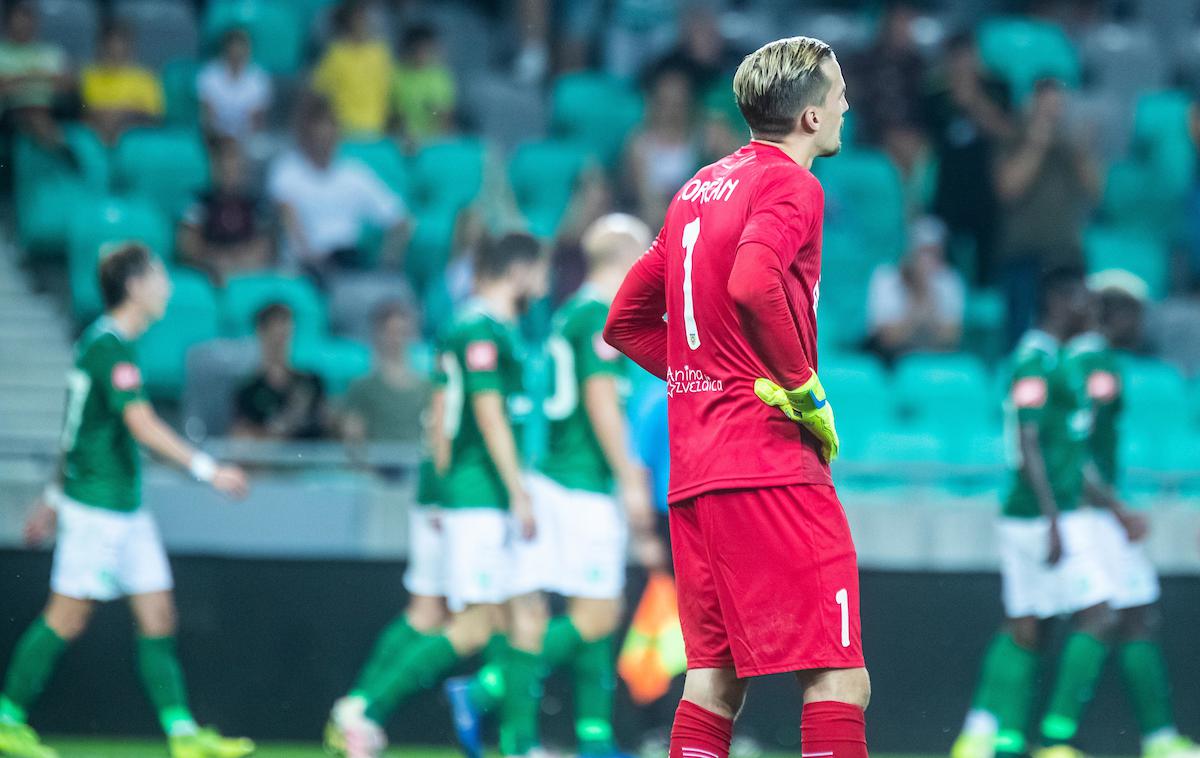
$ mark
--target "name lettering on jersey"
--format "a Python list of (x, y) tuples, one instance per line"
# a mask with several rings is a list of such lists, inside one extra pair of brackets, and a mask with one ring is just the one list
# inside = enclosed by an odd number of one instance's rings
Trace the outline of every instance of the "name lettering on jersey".
[(723, 392), (723, 382), (719, 379), (713, 379), (700, 370), (691, 369), (687, 364), (681, 369), (675, 370), (668, 367), (666, 378), (668, 398), (678, 394), (684, 394), (708, 392)]
[(681, 191), (680, 195), (683, 200), (690, 201), (697, 198), (701, 204), (717, 200), (725, 201), (730, 198), (741, 180), (718, 179), (701, 182), (697, 179), (693, 179), (685, 185)]

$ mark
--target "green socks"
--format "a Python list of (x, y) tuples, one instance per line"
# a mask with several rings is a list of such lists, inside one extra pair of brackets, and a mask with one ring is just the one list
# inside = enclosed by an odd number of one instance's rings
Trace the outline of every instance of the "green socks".
[(507, 638), (502, 634), (498, 633), (493, 635), (483, 652), (484, 665), (471, 680), (468, 687), (468, 697), (475, 708), (481, 713), (489, 713), (499, 705), (504, 695), (504, 677), (503, 670), (508, 648)]
[(595, 641), (582, 643), (574, 660), (576, 724), (579, 753), (585, 755), (605, 755), (615, 752), (612, 724), (613, 699), (616, 686), (613, 636), (608, 636)]
[(510, 646), (506, 656), (504, 693), (500, 706), (500, 748), (503, 755), (524, 755), (539, 744), (538, 727), (538, 716), (540, 708), (544, 672), (542, 655), (517, 649)]
[(420, 637), (404, 652), (400, 661), (388, 667), (361, 693), (368, 703), (366, 715), (378, 724), (383, 724), (394, 709), (404, 698), (435, 684), (460, 660), (449, 639), (443, 634)]
[(1048, 745), (1065, 744), (1075, 737), (1081, 712), (1092, 697), (1095, 685), (1108, 653), (1108, 648), (1105, 643), (1084, 632), (1074, 632), (1069, 637), (1065, 645), (1057, 678), (1041, 728), (1044, 742)]
[(985, 656), (980, 683), (975, 698), (975, 708), (993, 714), (998, 722), (996, 749), (998, 754), (1019, 754), (1025, 751), (1025, 736), (1031, 704), (1033, 683), (1038, 661), (1036, 653), (1018, 645), (1008, 632), (1000, 632), (992, 641)]
[(164, 732), (170, 736), (195, 733), (197, 726), (188, 708), (183, 674), (176, 652), (174, 636), (148, 637), (138, 637), (137, 646), (138, 667), (144, 688), (158, 714)]
[(28, 709), (42, 692), (58, 660), (68, 643), (46, 624), (45, 619), (39, 616), (27, 629), (15, 647), (4, 684), (3, 693), (0, 697), (0, 721), (23, 724)]
[(1160, 645), (1156, 642), (1148, 640), (1135, 640), (1123, 644), (1118, 651), (1119, 664), (1135, 713), (1142, 735), (1149, 735), (1174, 725), (1167, 668)]
[(363, 667), (350, 694), (361, 695), (373, 686), (390, 665), (395, 665), (409, 644), (424, 635), (411, 626), (405, 614), (402, 613), (387, 626), (378, 638), (366, 663)]
[(556, 668), (567, 663), (573, 659), (579, 649), (584, 643), (578, 630), (568, 616), (556, 616), (549, 621), (546, 632), (543, 645), (543, 656), (548, 668)]

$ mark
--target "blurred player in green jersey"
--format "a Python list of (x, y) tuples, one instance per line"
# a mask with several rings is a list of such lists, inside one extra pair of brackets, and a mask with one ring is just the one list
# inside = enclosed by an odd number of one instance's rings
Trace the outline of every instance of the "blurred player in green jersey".
[(222, 464), (188, 444), (158, 417), (145, 396), (133, 342), (163, 315), (172, 288), (164, 267), (143, 245), (125, 243), (103, 253), (99, 266), (99, 281), (107, 312), (87, 329), (76, 345), (74, 369), (69, 374), (60, 471), (31, 515), (25, 531), (30, 542), (44, 541), (58, 525), (49, 601), (43, 613), (24, 633), (11, 656), (0, 700), (0, 754), (29, 758), (48, 758), (55, 755), (26, 724), (27, 712), (42, 691), (64, 649), (85, 630), (96, 603), (127, 596), (139, 631), (137, 653), (139, 672), (168, 739), (171, 758), (238, 758), (255, 750), (251, 740), (226, 738), (198, 726), (188, 707), (182, 671), (175, 650), (176, 626), (172, 576), (153, 516), (142, 506), (139, 446), (143, 446), (227, 496), (243, 497), (248, 485), (239, 468)]
[(508, 643), (502, 666), (507, 689), (502, 706), (502, 750), (508, 756), (526, 755), (537, 746), (536, 723), (542, 644), (546, 622), (544, 607), (537, 597), (542, 577), (522, 570), (522, 566), (541, 565), (528, 554), (543, 549), (524, 477), (515, 431), (532, 408), (523, 388), (522, 350), (515, 324), (531, 300), (545, 295), (546, 263), (538, 242), (528, 235), (513, 233), (485, 243), (476, 260), (476, 294), (444, 332), (439, 349), (441, 369), (444, 374), (442, 435), (449, 441), (449, 460), (438, 484), (444, 588), (450, 616), (442, 632), (421, 637), (405, 647), (383, 675), (358, 694), (366, 704), (361, 717), (348, 719), (341, 727), (344, 752), (350, 758), (374, 758), (386, 745), (381, 724), (403, 699), (438, 682), (459, 661), (480, 651), (498, 631), (507, 631)]
[[(596, 221), (583, 235), (583, 248), (589, 265), (586, 282), (556, 313), (547, 349), (552, 369), (552, 391), (542, 407), (549, 424), (547, 452), (529, 481), (543, 550), (532, 555), (544, 565), (531, 568), (543, 576), (542, 588), (568, 598), (567, 614), (550, 621), (544, 643), (544, 670), (569, 663), (575, 680), (576, 733), (581, 756), (613, 755), (612, 702), (615, 683), (613, 636), (620, 620), (629, 528), (633, 530), (639, 556), (649, 563), (665, 561), (665, 552), (654, 532), (654, 514), (645, 469), (632, 457), (622, 395), (627, 361), (602, 338), (611, 300), (632, 263), (648, 248), (652, 237), (645, 223), (627, 214), (611, 214)], [(447, 690), (456, 712), (456, 730), (468, 758), (481, 756), (478, 721), (505, 693), (503, 678), (498, 684), (486, 670), (473, 680), (453, 680)]]
[(402, 661), (404, 652), (416, 642), (440, 632), (447, 618), (443, 534), (440, 524), (440, 477), (449, 464), (450, 448), (444, 429), (446, 410), (445, 375), (441, 368), (441, 356), (436, 354), (431, 379), (433, 387), (424, 417), (425, 453), (419, 465), (414, 507), (409, 510), (407, 567), (403, 583), (410, 596), (406, 609), (383, 630), (349, 693), (334, 703), (325, 731), (325, 745), (331, 753), (345, 753), (348, 747), (345, 738), (346, 729), (363, 716), (368, 703), (366, 694), (380, 685)]
[(1016, 439), (1013, 482), (1003, 504), (999, 531), (1005, 624), (986, 652), (980, 683), (963, 731), (952, 749), (952, 758), (985, 758), (1024, 755), (1040, 642), (1039, 621), (1061, 615), (1072, 615), (1072, 629), (1063, 651), (1046, 719), (1042, 722), (1042, 748), (1034, 753), (1049, 758), (1077, 753), (1069, 744), (1080, 714), (1102, 668), (1116, 617), (1109, 604), (1114, 593), (1094, 538), (1094, 520), (1081, 508), (1085, 489), (1133, 526), (1133, 522), (1090, 469), (1088, 444), (1092, 429), (1092, 408), (1086, 394), (1085, 379), (1076, 362), (1067, 359), (1066, 343), (1087, 328), (1091, 301), (1081, 272), (1063, 269), (1049, 273), (1041, 285), (1040, 326), (1024, 335), (1015, 353), (1006, 407), (1008, 430)]
[[(1140, 728), (1144, 758), (1200, 758), (1200, 748), (1193, 741), (1181, 736), (1175, 726), (1166, 664), (1156, 633), (1161, 618), (1158, 604), (1160, 589), (1156, 570), (1138, 539), (1145, 531), (1144, 523), (1120, 520), (1108, 507), (1087, 508), (1095, 523), (1096, 539), (1113, 587), (1112, 606), (1119, 614), (1114, 652)], [(1097, 328), (1072, 340), (1067, 346), (1068, 360), (1076, 363), (1086, 382), (1087, 393), (1094, 410), (1094, 427), (1089, 441), (1091, 458), (1100, 477), (1112, 487), (1119, 483), (1118, 442), (1124, 397), (1119, 351), (1136, 348), (1141, 338), (1143, 302), (1147, 295), (1145, 282), (1126, 272), (1112, 271), (1095, 274), (1089, 280), (1097, 301)]]

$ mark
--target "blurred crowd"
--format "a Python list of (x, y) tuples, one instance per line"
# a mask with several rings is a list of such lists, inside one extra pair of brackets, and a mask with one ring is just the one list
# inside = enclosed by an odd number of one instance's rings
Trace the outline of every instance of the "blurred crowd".
[[(656, 228), (672, 195), (697, 168), (734, 150), (747, 138), (730, 93), (731, 74), (744, 53), (775, 35), (830, 32), (846, 73), (851, 114), (844, 157), (818, 162), (828, 204), (826, 278), (837, 279), (839, 266), (866, 266), (861, 277), (827, 292), (832, 349), (872, 351), (889, 363), (906, 353), (971, 350), (995, 360), (1031, 324), (1041, 272), (1064, 265), (1146, 271), (1142, 247), (1117, 245), (1115, 255), (1093, 254), (1107, 233), (1151, 235), (1162, 279), (1145, 282), (1150, 311), (1143, 347), (1192, 373), (1200, 369), (1200, 347), (1178, 336), (1200, 329), (1200, 196), (1191, 164), (1172, 197), (1172, 223), (1148, 230), (1124, 221), (1147, 198), (1112, 199), (1116, 172), (1153, 164), (1157, 142), (1139, 143), (1131, 99), (1117, 115), (1124, 139), (1103, 139), (1114, 115), (1090, 106), (1115, 91), (1109, 81), (1080, 82), (1052, 64), (1019, 73), (989, 65), (978, 25), (983, 12), (1014, 11), (1033, 29), (1050, 29), (1079, 51), (1110, 26), (1139, 27), (1144, 3), (1036, 0), (1003, 4), (909, 2), (837, 3), (829, 15), (810, 11), (788, 25), (785, 3), (654, 0), (484, 2), (466, 7), (506, 41), (489, 64), (499, 95), (481, 117), (475, 80), (466, 80), (449, 53), (469, 30), (448, 29), (422, 16), (428, 2), (320, 2), (307, 68), (284, 77), (258, 63), (263, 43), (245, 26), (230, 22), (211, 44), (192, 81), (211, 179), (175, 220), (175, 261), (204, 272), (217, 287), (246, 272), (275, 271), (307, 278), (328, 297), (348, 275), (395, 276), (403, 296), (373, 302), (374, 370), (351, 387), (336, 414), (327, 410), (322, 378), (290, 366), (293, 313), (282, 302), (256, 311), (261, 365), (234, 398), (235, 433), (276, 438), (376, 438), (380, 420), (420, 401), (424, 389), (406, 356), (469, 291), (471, 251), (485, 233), (533, 225), (513, 171), (500, 170), (491, 145), (478, 195), (452, 210), (448, 255), (428, 264), (420, 236), (435, 225), (412, 206), (431, 206), (429, 197), (407, 197), (385, 164), (343, 149), (346, 144), (388, 144), (400, 160), (418, 160), (429, 148), (466, 135), (494, 140), (489, 120), (543, 99), (572, 71), (600, 72), (640, 92), (640, 115), (611, 151), (595, 150), (569, 178), (569, 194), (552, 223), (534, 230), (553, 253), (555, 302), (572, 292), (582, 277), (580, 230), (605, 212), (629, 210)], [(163, 123), (166, 117), (163, 72), (137, 60), (133, 31), (107, 2), (93, 58), (86, 60), (41, 38), (38, 2), (6, 2), (0, 51), (0, 98), (6, 135), (19, 135), (69, 163), (81, 161), (62, 124), (81, 120), (109, 150), (129, 131)], [(894, 193), (896, 219), (869, 233), (878, 197)], [(830, 22), (839, 18), (863, 21), (848, 31)], [(198, 18), (212, 12), (215, 1), (195, 5)], [(1194, 132), (1191, 121), (1171, 127), (1186, 136)], [(981, 328), (995, 337), (986, 349)]]

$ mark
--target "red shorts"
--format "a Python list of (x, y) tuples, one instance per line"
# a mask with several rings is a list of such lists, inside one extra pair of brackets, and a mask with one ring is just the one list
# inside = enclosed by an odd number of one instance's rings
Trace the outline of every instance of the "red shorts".
[(670, 506), (670, 527), (681, 622), (689, 668), (735, 668), (739, 677), (824, 668), (856, 668), (864, 665), (860, 632), (858, 572), (855, 549), (842, 507), (831, 485), (791, 485), (753, 489), (715, 491), (681, 501)]

